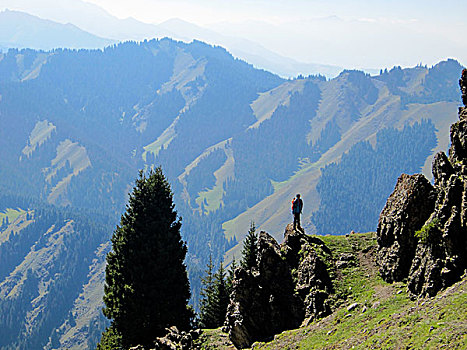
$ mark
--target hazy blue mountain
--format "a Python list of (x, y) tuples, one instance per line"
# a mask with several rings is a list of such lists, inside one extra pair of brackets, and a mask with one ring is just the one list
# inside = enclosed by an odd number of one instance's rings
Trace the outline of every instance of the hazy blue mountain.
[(216, 45), (220, 45), (227, 48), (233, 55), (247, 61), (258, 68), (267, 70), (284, 77), (295, 77), (299, 75), (321, 74), (327, 77), (336, 77), (344, 68), (331, 65), (317, 64), (299, 62), (293, 59), (278, 54), (272, 51), (267, 49), (260, 44), (249, 39), (237, 36), (226, 35), (216, 31), (198, 26), (180, 19), (175, 18), (156, 25), (164, 31), (172, 33), (172, 37), (180, 40), (189, 41), (196, 39)]
[[(233, 55), (249, 62), (258, 68), (265, 69), (285, 77), (294, 77), (299, 75), (322, 74), (328, 77), (335, 77), (342, 71), (341, 67), (321, 64), (303, 63), (276, 53), (267, 49), (257, 42), (252, 41), (251, 38), (222, 34), (222, 31), (215, 31), (175, 18), (159, 24), (144, 23), (133, 18), (120, 19), (111, 15), (99, 6), (79, 0), (67, 0), (58, 8), (52, 0), (5, 0), (5, 6), (18, 9), (61, 23), (71, 23), (84, 30), (97, 36), (118, 41), (134, 40), (139, 41), (146, 39), (169, 37), (173, 39), (188, 42), (198, 40), (227, 48)], [(76, 47), (69, 44), (61, 47)], [(38, 48), (36, 45), (31, 48)]]
[(71, 24), (62, 24), (47, 20), (42, 19), (22, 12), (6, 10), (0, 13), (0, 47), (4, 50), (8, 48), (29, 48), (43, 50), (50, 50), (54, 48), (72, 48), (76, 49), (85, 48), (89, 49), (96, 48), (102, 48), (116, 42), (115, 41), (99, 37), (84, 31)]
[(107, 38), (118, 41), (131, 40), (139, 40), (155, 38), (159, 38), (172, 35), (166, 32), (160, 33), (155, 25), (138, 21), (132, 18), (120, 19), (110, 14), (99, 6), (82, 0), (61, 0), (60, 6), (57, 6), (56, 2), (52, 0), (3, 0), (1, 4), (5, 8), (14, 9), (32, 14), (41, 18), (48, 19), (62, 24), (71, 23), (84, 30), (97, 36)]
[[(86, 348), (86, 338), (95, 339), (104, 322), (100, 314), (105, 243), (117, 223), (138, 170), (161, 164), (172, 185), (179, 214), (183, 217), (182, 233), (189, 249), (187, 263), (194, 295), (199, 295), (199, 278), (211, 253), (217, 265), (225, 252), (238, 257), (238, 243), (246, 233), (251, 220), (261, 229), (279, 233), (290, 219), (290, 201), (295, 193), (302, 193), (305, 203), (303, 222), (308, 231), (330, 232), (334, 222), (323, 220), (314, 221), (314, 215), (342, 217), (356, 231), (365, 228), (372, 216), (360, 208), (369, 204), (374, 211), (379, 200), (352, 202), (342, 212), (329, 205), (321, 207), (320, 203), (337, 203), (351, 195), (350, 189), (365, 187), (370, 180), (372, 193), (387, 198), (386, 189), (395, 179), (382, 175), (389, 163), (393, 172), (427, 170), (431, 154), (447, 148), (446, 130), (457, 116), (458, 96), (457, 82), (461, 68), (458, 62), (449, 60), (432, 67), (397, 68), (374, 77), (358, 71), (345, 71), (331, 81), (321, 76), (286, 80), (235, 58), (224, 49), (196, 41), (190, 44), (164, 39), (138, 43), (130, 42), (98, 50), (58, 50), (47, 52), (12, 50), (0, 55), (0, 190), (29, 200), (5, 200), (0, 210), (3, 225), (0, 231), (0, 256), (11, 256), (9, 266), (0, 277), (0, 305), (11, 312), (6, 321), (11, 332), (0, 348), (18, 347), (18, 328), (31, 326), (23, 348), (33, 344), (48, 347)], [(53, 241), (63, 249), (82, 249), (70, 236), (79, 231), (69, 220), (81, 222), (81, 213), (91, 211), (97, 222), (104, 221), (97, 234), (80, 233), (87, 254), (76, 271), (76, 285), (61, 296), (50, 286), (63, 285), (74, 272), (66, 271), (70, 263), (61, 256), (52, 254)], [(54, 206), (71, 208), (73, 218), (48, 219), (30, 236), (24, 225), (38, 222), (31, 212), (44, 202)], [(30, 318), (36, 311), (49, 310), (50, 301), (60, 297), (62, 307), (56, 317)], [(53, 276), (44, 273), (40, 263), (51, 259)], [(12, 254), (14, 239), (25, 238), (17, 255)], [(412, 145), (413, 135), (417, 135), (428, 142)], [(326, 188), (319, 184), (322, 178), (335, 185)], [(356, 215), (344, 216), (349, 206)], [(352, 181), (339, 181), (340, 174)], [(6, 294), (13, 285), (16, 294)], [(412, 146), (411, 152), (399, 152)]]
[[(183, 234), (189, 245), (188, 267), (195, 296), (199, 293), (199, 277), (211, 252), (216, 263), (235, 241), (228, 242), (221, 233), (221, 223), (218, 218), (197, 215), (182, 199), (176, 176), (203, 151), (242, 130), (255, 119), (249, 105), (260, 93), (267, 91), (283, 82), (281, 78), (235, 59), (223, 49), (196, 42), (188, 44), (167, 40), (124, 44), (102, 50), (88, 51), (56, 50), (52, 52), (39, 52), (31, 50), (12, 50), (0, 56), (0, 188), (55, 205), (96, 210), (114, 218), (114, 226), (124, 207), (128, 191), (139, 169), (162, 163), (177, 195), (177, 207), (183, 218)], [(178, 154), (166, 162), (156, 158), (158, 151), (169, 156), (173, 149), (179, 149)], [(100, 314), (99, 299), (92, 314)], [(194, 188), (201, 186), (193, 181)], [(33, 340), (43, 342), (44, 338)]]

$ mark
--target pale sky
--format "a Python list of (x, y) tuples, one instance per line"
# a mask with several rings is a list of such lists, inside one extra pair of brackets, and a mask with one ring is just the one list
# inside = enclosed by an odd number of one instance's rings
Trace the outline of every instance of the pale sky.
[[(455, 58), (467, 65), (467, 41), (464, 36), (467, 31), (467, 0), (267, 0), (134, 0), (130, 1), (118, 0), (86, 0), (104, 8), (115, 16), (122, 18), (130, 16), (146, 22), (159, 23), (174, 17), (211, 28), (229, 35), (239, 35), (249, 38), (282, 55), (288, 55), (300, 61), (350, 66), (357, 68), (363, 66), (374, 68), (397, 65), (408, 66), (419, 63), (432, 64), (447, 58)], [(373, 49), (380, 51), (373, 53), (375, 60), (360, 53)], [(269, 29), (252, 21), (266, 22), (273, 25)], [(321, 54), (312, 53), (311, 45), (315, 47)], [(336, 56), (354, 56), (344, 60)], [(339, 22), (332, 23), (333, 17), (338, 17)], [(340, 48), (347, 51), (341, 53)]]
[(467, 19), (463, 17), (467, 10), (467, 1), (463, 0), (334, 0), (189, 0), (86, 0), (87, 2), (99, 5), (117, 17), (124, 18), (131, 16), (147, 22), (161, 22), (167, 19), (175, 17), (199, 24), (206, 24), (221, 21), (240, 21), (247, 20), (286, 21), (331, 16), (337, 16), (347, 19), (366, 19), (375, 20), (383, 18), (390, 20), (405, 20), (438, 21), (450, 24), (467, 22)]
[[(335, 65), (346, 68), (390, 68), (396, 65), (413, 66), (419, 63), (431, 65), (447, 58), (454, 58), (467, 65), (467, 41), (464, 36), (467, 31), (467, 0), (242, 0), (86, 0), (86, 2), (97, 5), (112, 15), (121, 18), (132, 17), (144, 22), (158, 24), (174, 17), (208, 28), (224, 35), (243, 38), (253, 41), (276, 53), (303, 62)], [(0, 8), (15, 8), (50, 19), (60, 21), (60, 10), (73, 8), (79, 0), (0, 0)]]

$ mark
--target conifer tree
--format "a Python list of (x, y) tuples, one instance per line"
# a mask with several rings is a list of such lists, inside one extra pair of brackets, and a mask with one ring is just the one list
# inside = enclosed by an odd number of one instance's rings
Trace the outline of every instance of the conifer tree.
[(234, 273), (236, 268), (238, 267), (238, 266), (234, 256), (233, 259), (229, 267), (228, 274), (226, 281), (227, 293), (229, 297), (232, 292), (233, 288)]
[(241, 266), (246, 269), (250, 270), (254, 267), (256, 267), (257, 245), (257, 241), (258, 239), (254, 222), (251, 222), (249, 231), (247, 236), (244, 241), (243, 245)]
[(222, 261), (219, 268), (214, 277), (214, 285), (215, 297), (214, 299), (215, 303), (214, 307), (215, 313), (215, 319), (216, 327), (222, 326), (225, 320), (225, 318), (229, 301), (229, 294), (227, 289), (226, 274)]
[(210, 254), (209, 258), (209, 262), (205, 271), (206, 275), (201, 278), (202, 288), (200, 293), (201, 297), (201, 301), (199, 321), (202, 328), (216, 328), (215, 321), (215, 298), (214, 279), (213, 268), (212, 255)]
[(107, 256), (104, 303), (104, 315), (112, 321), (109, 330), (121, 337), (122, 346), (127, 348), (136, 344), (150, 345), (156, 336), (163, 335), (166, 327), (174, 325), (184, 330), (189, 327), (192, 314), (187, 305), (190, 296), (189, 285), (184, 261), (187, 249), (180, 235), (181, 222), (176, 213), (170, 186), (160, 167), (149, 172), (147, 176), (141, 171), (131, 194), (124, 214), (112, 237), (112, 249)]
[(224, 322), (229, 301), (229, 297), (227, 289), (226, 272), (222, 262), (217, 272), (213, 274), (213, 265), (211, 255), (208, 266), (207, 264), (206, 276), (202, 278), (203, 288), (201, 292), (202, 297), (200, 311), (200, 317), (199, 321), (202, 328), (216, 328), (221, 326)]

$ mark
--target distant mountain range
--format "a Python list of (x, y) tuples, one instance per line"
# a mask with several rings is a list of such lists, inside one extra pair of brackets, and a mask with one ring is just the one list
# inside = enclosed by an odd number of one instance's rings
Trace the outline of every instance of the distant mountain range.
[[(320, 74), (330, 77), (335, 77), (342, 71), (341, 67), (329, 65), (304, 63), (277, 54), (250, 40), (232, 36), (223, 35), (211, 30), (177, 19), (172, 19), (156, 25), (141, 22), (131, 18), (119, 19), (109, 14), (99, 7), (91, 4), (75, 0), (67, 2), (71, 11), (65, 12), (65, 6), (59, 7), (63, 10), (54, 16), (54, 12), (37, 9), (40, 17), (30, 15), (21, 11), (8, 11), (0, 12), (0, 49), (17, 48), (29, 48), (47, 50), (58, 47), (67, 48), (102, 48), (116, 42), (131, 40), (139, 41), (147, 39), (167, 37), (188, 42), (198, 40), (227, 48), (233, 55), (250, 63), (256, 67), (267, 70), (285, 77), (295, 77), (299, 75)], [(21, 8), (21, 3), (16, 4), (12, 3), (12, 8)], [(371, 69), (370, 73), (377, 73)]]
[(49, 50), (62, 47), (77, 49), (82, 49), (101, 48), (115, 43), (116, 41), (98, 37), (82, 30), (71, 24), (61, 24), (51, 21), (42, 19), (22, 12), (5, 10), (7, 11), (0, 12), (0, 46), (5, 50), (9, 48), (30, 48), (40, 50)]
[(224, 255), (239, 257), (239, 244), (253, 220), (258, 228), (279, 233), (290, 220), (290, 201), (296, 193), (301, 193), (305, 203), (302, 221), (308, 232), (337, 233), (375, 229), (378, 215), (400, 172), (423, 172), (428, 175), (433, 154), (448, 147), (448, 127), (456, 118), (460, 101), (457, 83), (462, 66), (451, 59), (431, 67), (395, 68), (373, 77), (360, 71), (345, 71), (332, 80), (317, 76), (287, 80), (237, 59), (224, 49), (196, 41), (190, 44), (164, 39), (114, 45), (102, 50), (58, 50), (42, 52), (29, 49), (9, 51), (0, 55), (0, 215), (0, 257), (9, 259), (0, 276), (0, 329), (8, 329), (8, 337), (0, 337), (0, 348), (88, 348), (106, 324), (100, 313), (104, 255), (109, 248), (108, 239), (125, 205), (128, 193), (139, 170), (161, 164), (172, 185), (179, 214), (183, 217), (182, 231), (189, 248), (187, 263), (194, 295), (199, 295), (199, 279), (211, 254), (217, 265)]

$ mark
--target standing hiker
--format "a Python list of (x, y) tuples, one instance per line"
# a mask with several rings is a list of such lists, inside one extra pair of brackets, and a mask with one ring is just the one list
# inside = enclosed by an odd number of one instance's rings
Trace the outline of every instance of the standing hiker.
[(294, 219), (293, 225), (295, 230), (298, 228), (301, 231), (303, 231), (300, 225), (300, 215), (302, 212), (303, 206), (303, 202), (301, 198), (300, 199), (300, 194), (297, 194), (295, 198), (292, 201), (292, 212)]

